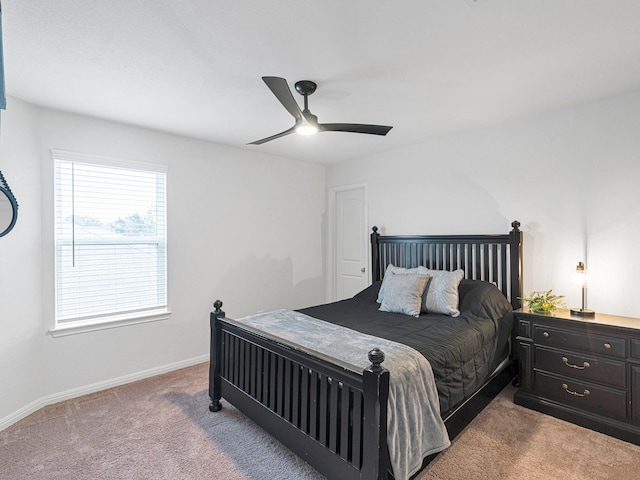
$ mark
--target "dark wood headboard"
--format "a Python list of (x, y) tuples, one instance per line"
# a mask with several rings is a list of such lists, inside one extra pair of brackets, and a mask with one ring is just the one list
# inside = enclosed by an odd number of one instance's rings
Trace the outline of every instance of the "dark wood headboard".
[(382, 279), (388, 265), (392, 264), (399, 267), (413, 268), (421, 265), (433, 270), (451, 270), (462, 269), (465, 273), (465, 278), (482, 280), (494, 283), (503, 293), (515, 309), (521, 308), (522, 284), (522, 235), (519, 221), (511, 222), (512, 229), (509, 233), (493, 235), (436, 235), (414, 236), (383, 236), (378, 233), (378, 228), (374, 226), (371, 236), (372, 270), (372, 278), (374, 282)]

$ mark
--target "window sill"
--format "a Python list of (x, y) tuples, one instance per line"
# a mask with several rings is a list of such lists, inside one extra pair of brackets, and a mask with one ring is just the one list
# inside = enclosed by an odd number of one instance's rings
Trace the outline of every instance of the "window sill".
[(47, 333), (54, 337), (58, 337), (97, 331), (144, 323), (166, 320), (171, 316), (171, 311), (164, 309), (149, 312), (105, 317), (89, 320), (64, 323), (49, 330)]

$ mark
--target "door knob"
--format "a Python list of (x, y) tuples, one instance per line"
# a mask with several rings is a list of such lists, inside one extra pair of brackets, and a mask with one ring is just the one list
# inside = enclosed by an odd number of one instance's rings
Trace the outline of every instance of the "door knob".
[(362, 273), (364, 273), (366, 269), (364, 268), (366, 267), (362, 267), (361, 270)]

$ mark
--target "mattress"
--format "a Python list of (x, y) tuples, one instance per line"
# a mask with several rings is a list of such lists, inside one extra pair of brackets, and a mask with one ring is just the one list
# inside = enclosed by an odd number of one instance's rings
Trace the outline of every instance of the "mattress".
[(512, 305), (493, 284), (483, 281), (462, 279), (459, 288), (459, 307), (461, 314), (457, 317), (429, 313), (414, 317), (395, 313), (381, 312), (376, 301), (381, 282), (375, 283), (352, 298), (340, 301), (298, 310), (304, 314), (367, 334), (404, 344), (420, 352), (431, 363), (438, 392), (441, 415), (444, 417), (470, 396), (487, 381), (498, 365), (508, 358), (513, 324)]

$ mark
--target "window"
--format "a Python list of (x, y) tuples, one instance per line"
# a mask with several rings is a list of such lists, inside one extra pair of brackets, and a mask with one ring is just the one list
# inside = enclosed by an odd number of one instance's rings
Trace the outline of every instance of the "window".
[(55, 311), (56, 324), (53, 334), (73, 329), (88, 330), (167, 317), (166, 240), (166, 167), (134, 163), (58, 151), (53, 151), (55, 170), (55, 268), (56, 278)]

